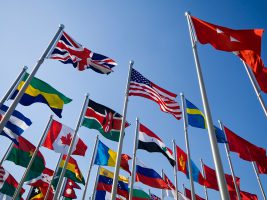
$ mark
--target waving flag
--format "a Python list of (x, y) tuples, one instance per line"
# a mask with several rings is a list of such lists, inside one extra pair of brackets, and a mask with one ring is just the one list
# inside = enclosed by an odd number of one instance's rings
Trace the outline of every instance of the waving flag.
[(162, 199), (157, 196), (153, 194), (150, 194), (150, 199), (153, 200), (160, 200)]
[[(249, 193), (244, 191), (240, 191), (241, 199), (244, 200), (258, 200), (258, 199), (257, 195)], [(236, 192), (230, 192), (229, 190), (230, 199), (233, 200), (238, 200), (238, 198)]]
[(62, 196), (66, 197), (64, 198), (67, 199), (75, 199), (77, 198), (74, 188), (79, 189), (81, 189), (79, 185), (72, 180), (71, 179), (67, 179), (67, 181), (65, 185), (65, 188), (64, 188)]
[(169, 188), (170, 189), (167, 189), (163, 190), (163, 196), (168, 197), (174, 198), (174, 200), (176, 195), (175, 192), (176, 194), (176, 189), (172, 182), (170, 180), (164, 172), (163, 174), (163, 179), (167, 184)]
[(175, 100), (175, 99), (177, 95), (162, 88), (147, 79), (141, 74), (139, 72), (132, 68), (129, 91), (129, 96), (138, 96), (146, 98), (151, 100), (159, 104), (160, 108), (163, 112), (166, 112), (171, 114), (178, 120), (182, 119), (181, 118), (181, 114), (180, 107), (176, 101)]
[(143, 189), (139, 187), (134, 185), (133, 187), (132, 200), (150, 200), (150, 198), (149, 194), (146, 193)]
[[(18, 145), (18, 142), (17, 137), (21, 135), (32, 123), (31, 120), (26, 117), (21, 113), (18, 111), (14, 110), (9, 120), (6, 124), (1, 133), (1, 135), (8, 137), (11, 140), (16, 144)], [(8, 107), (4, 105), (2, 105), (0, 109), (0, 121), (5, 114), (8, 109)]]
[(175, 163), (172, 151), (167, 147), (166, 146), (159, 137), (146, 127), (142, 124), (140, 124), (139, 132), (138, 145), (138, 149), (142, 149), (147, 151), (150, 152), (159, 152), (163, 154), (169, 161), (172, 166), (174, 166)]
[(51, 182), (53, 174), (54, 174), (54, 171), (48, 168), (45, 168), (42, 173), (38, 177), (32, 178), (31, 175), (33, 173), (29, 173), (28, 178), (27, 176), (27, 180), (30, 180), (26, 182), (25, 183), (31, 186), (38, 187), (48, 187), (50, 182)]
[[(189, 189), (185, 188), (185, 195), (188, 199), (192, 199), (191, 195), (191, 191)], [(196, 194), (195, 195), (195, 199), (198, 200), (205, 200), (205, 199)]]
[(118, 64), (113, 60), (112, 59), (100, 54), (92, 52), (92, 51), (84, 47), (75, 41), (65, 32), (63, 32), (63, 33), (51, 54), (50, 57), (52, 59), (58, 60), (65, 64), (69, 63), (79, 70), (82, 71), (88, 68), (92, 69), (96, 72), (103, 74), (108, 74), (112, 72), (112, 68)]

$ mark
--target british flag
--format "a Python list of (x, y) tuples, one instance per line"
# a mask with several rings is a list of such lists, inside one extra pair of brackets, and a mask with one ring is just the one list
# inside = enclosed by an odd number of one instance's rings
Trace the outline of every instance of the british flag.
[(65, 64), (71, 63), (74, 67), (81, 71), (86, 70), (84, 69), (90, 68), (96, 72), (103, 74), (108, 74), (112, 72), (112, 68), (118, 64), (113, 60), (112, 59), (100, 54), (92, 52), (92, 51), (84, 47), (71, 38), (66, 32), (63, 32), (59, 40), (52, 51), (49, 57), (51, 59), (59, 60), (60, 61)]

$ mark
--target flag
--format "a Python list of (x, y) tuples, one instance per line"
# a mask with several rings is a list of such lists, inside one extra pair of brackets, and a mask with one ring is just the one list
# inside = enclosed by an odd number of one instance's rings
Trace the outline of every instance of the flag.
[[(112, 188), (113, 179), (114, 175), (114, 173), (104, 168), (100, 167), (98, 183), (97, 188), (97, 190), (103, 190), (109, 192), (111, 192)], [(127, 178), (123, 176), (119, 175), (118, 182), (117, 190), (117, 194), (122, 196), (126, 198), (128, 198), (128, 182), (129, 182), (128, 178)]]
[(266, 157), (262, 159), (255, 162), (256, 165), (258, 169), (258, 172), (261, 174), (267, 174), (267, 155)]
[[(188, 199), (192, 199), (191, 195), (191, 191), (189, 189), (185, 188), (185, 195)], [(195, 199), (198, 200), (205, 200), (205, 199), (196, 194), (195, 195)]]
[(35, 187), (34, 186), (29, 197), (29, 200), (43, 200), (45, 196), (40, 189), (41, 188)]
[[(110, 200), (111, 198), (111, 193), (103, 190), (97, 190), (96, 193), (95, 200)], [(121, 196), (117, 194), (116, 196), (116, 200), (123, 200), (126, 199)]]
[[(20, 104), (25, 105), (23, 106), (28, 106), (32, 104), (37, 102), (47, 104), (50, 108), (57, 116), (61, 118), (63, 116), (61, 115), (63, 108), (64, 104), (69, 104), (72, 100), (61, 93), (47, 83), (37, 78), (33, 77), (33, 78), (30, 83), (20, 100)], [(14, 92), (11, 97), (11, 99), (14, 99), (23, 86), (27, 79), (29, 75), (30, 74), (25, 74), (24, 78), (22, 80), (15, 91)]]
[(167, 183), (168, 187), (168, 189), (163, 190), (163, 196), (166, 197), (170, 197), (175, 198), (176, 194), (176, 189), (172, 182), (170, 180), (164, 172), (163, 175), (163, 180)]
[(167, 184), (162, 178), (155, 170), (148, 168), (136, 158), (136, 182), (142, 182), (142, 183), (155, 188), (163, 189), (167, 189), (169, 188)]
[[(95, 102), (94, 101), (90, 99), (88, 105), (88, 107), (86, 111), (82, 125), (88, 128), (98, 130), (104, 137), (113, 141), (119, 141), (120, 129), (121, 131), (122, 116), (113, 110), (105, 106)], [(126, 122), (125, 127), (128, 127), (130, 124)]]
[(133, 187), (132, 200), (149, 200), (150, 198), (149, 194), (146, 193), (143, 189), (139, 187), (134, 185)]
[[(205, 116), (193, 103), (186, 99), (185, 98), (186, 104), (186, 111), (188, 120), (188, 124), (193, 127), (205, 129), (207, 129), (207, 126)], [(215, 126), (214, 126), (216, 138), (218, 143), (225, 143), (227, 142), (224, 134), (222, 130)]]
[[(212, 189), (219, 191), (219, 187), (218, 186), (216, 174), (215, 170), (211, 168), (206, 165), (204, 165), (204, 169), (206, 177), (206, 182), (205, 186)], [(233, 175), (225, 174), (226, 184), (227, 182), (227, 187), (229, 191), (235, 191), (235, 188), (232, 176)], [(239, 188), (240, 188), (240, 179), (239, 177), (235, 177), (236, 183)]]
[(147, 151), (150, 152), (159, 152), (163, 154), (168, 160), (173, 167), (175, 163), (175, 162), (172, 151), (167, 147), (166, 146), (158, 136), (142, 124), (140, 124), (139, 131), (138, 145), (138, 149), (142, 149)]
[(3, 200), (11, 200), (14, 198), (11, 196), (9, 196), (0, 192), (0, 199)]
[[(36, 148), (33, 144), (32, 144), (26, 139), (21, 136), (18, 137), (19, 146), (15, 144), (13, 144), (13, 145), (10, 152), (8, 154), (6, 160), (12, 161), (13, 162), (17, 165), (27, 168), (29, 163)], [(45, 168), (45, 160), (41, 152), (39, 150), (37, 154), (38, 155), (36, 155), (31, 167), (30, 170), (36, 173), (36, 176), (39, 176)]]
[[(31, 120), (26, 117), (21, 113), (18, 111), (14, 110), (9, 120), (6, 124), (1, 133), (1, 135), (5, 136), (12, 140), (14, 143), (18, 145), (18, 142), (17, 137), (21, 135), (32, 123)], [(8, 109), (8, 107), (4, 105), (2, 105), (0, 109), (0, 121), (4, 116)]]
[[(108, 147), (103, 143), (99, 140), (98, 141), (97, 150), (95, 159), (94, 164), (104, 166), (108, 166), (115, 167), (116, 162), (117, 152), (114, 151)], [(121, 157), (120, 167), (126, 171), (131, 174), (129, 167), (129, 163), (127, 162), (132, 158), (126, 154), (122, 154)]]
[(95, 71), (96, 72), (103, 74), (108, 74), (112, 72), (112, 68), (116, 66), (118, 64), (113, 60), (103, 55), (96, 53), (95, 53), (88, 49), (83, 47), (83, 46), (75, 41), (65, 32), (63, 32), (56, 45), (52, 52), (51, 51), (50, 59), (53, 59), (58, 60), (65, 64), (69, 64), (68, 63), (72, 64), (74, 68), (76, 68), (80, 71), (82, 71), (89, 68)]
[[(258, 200), (257, 195), (249, 193), (244, 191), (240, 191), (240, 195), (242, 200)], [(230, 199), (233, 200), (238, 200), (238, 199), (237, 195), (235, 191), (231, 191), (231, 193), (229, 190)]]
[[(71, 143), (74, 134), (74, 130), (63, 124), (55, 120), (53, 120), (51, 124), (50, 128), (46, 136), (43, 146), (47, 147), (49, 149), (53, 150), (58, 153), (67, 154), (68, 154), (69, 147)], [(86, 144), (78, 137), (76, 137), (74, 146), (72, 154), (75, 155), (79, 155), (84, 156), (86, 152), (87, 148)]]
[(63, 194), (62, 196), (66, 198), (72, 199), (76, 199), (77, 198), (74, 188), (79, 189), (81, 189), (79, 185), (74, 182), (73, 180), (69, 179), (67, 179), (67, 181), (65, 185), (65, 189), (63, 190)]
[(35, 175), (33, 179), (31, 175), (35, 173), (29, 173), (28, 177), (26, 179), (30, 181), (24, 182), (27, 184), (34, 187), (48, 187), (52, 179), (54, 172), (54, 171), (48, 168), (46, 168), (42, 171), (41, 175), (40, 175), (36, 177)]
[(136, 70), (132, 68), (129, 91), (129, 96), (138, 96), (146, 98), (151, 100), (159, 104), (160, 108), (163, 112), (166, 112), (171, 114), (178, 120), (182, 119), (181, 118), (181, 114), (180, 107), (176, 101), (175, 100), (175, 99), (177, 95), (162, 88), (147, 79), (137, 71)]
[[(177, 162), (178, 170), (186, 174), (187, 178), (189, 178), (188, 160), (186, 159), (188, 159), (187, 155), (181, 148), (176, 145), (177, 157)], [(200, 171), (192, 160), (191, 158), (192, 175), (193, 181), (194, 181), (202, 185), (206, 184), (205, 183), (205, 181)]]
[(162, 199), (157, 196), (153, 194), (150, 194), (150, 200), (160, 200)]
[[(85, 185), (85, 181), (83, 176), (80, 170), (76, 160), (70, 156), (69, 161), (66, 167), (65, 175), (64, 175), (65, 177), (70, 179), (78, 183), (83, 183), (81, 184)], [(64, 165), (66, 159), (66, 155), (63, 155), (63, 157), (60, 163), (58, 172), (57, 173), (57, 174), (61, 174), (62, 169)]]

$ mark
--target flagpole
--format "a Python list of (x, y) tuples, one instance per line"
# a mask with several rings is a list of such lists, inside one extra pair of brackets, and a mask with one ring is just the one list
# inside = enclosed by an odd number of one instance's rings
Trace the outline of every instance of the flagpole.
[(133, 187), (135, 180), (135, 176), (136, 172), (135, 174), (136, 166), (136, 153), (138, 146), (139, 128), (140, 124), (139, 126), (139, 120), (140, 119), (136, 118), (136, 123), (135, 138), (133, 152), (132, 170), (132, 172), (130, 185), (130, 189), (129, 200), (132, 200), (133, 192)]
[(85, 112), (87, 108), (89, 100), (89, 94), (87, 93), (85, 97), (84, 103), (78, 120), (74, 133), (73, 138), (71, 141), (70, 146), (68, 150), (68, 153), (65, 160), (64, 165), (61, 172), (58, 183), (53, 200), (57, 200), (58, 198), (60, 187), (62, 183), (65, 173), (68, 162), (69, 162), (70, 156), (73, 150), (75, 142), (76, 137), (78, 133), (79, 128), (81, 125), (83, 121)]
[[(202, 173), (205, 180), (206, 178), (206, 174), (204, 168), (204, 166), (202, 158), (200, 158), (201, 167), (202, 169)], [(208, 200), (208, 197), (207, 188), (204, 184), (203, 188), (204, 186), (204, 189), (206, 200)]]
[[(229, 151), (229, 148), (228, 143), (224, 143), (226, 153), (229, 165), (231, 172), (231, 173), (233, 180), (234, 185), (237, 196), (237, 199), (240, 200), (242, 199), (240, 193), (239, 187), (237, 186), (236, 179), (232, 163)], [(224, 135), (226, 135), (224, 130), (224, 126), (222, 122), (219, 119), (218, 122), (220, 125), (221, 130), (223, 131)]]
[(254, 161), (252, 161), (252, 165), (257, 179), (261, 192), (263, 196), (263, 199), (266, 200), (266, 197), (265, 192), (262, 185), (261, 180), (259, 176), (258, 168), (257, 167)]
[(261, 94), (261, 90), (255, 77), (255, 76), (250, 67), (248, 67), (246, 63), (243, 61), (242, 61), (247, 73), (253, 87), (257, 97), (266, 116), (267, 118), (267, 108)]
[(1, 106), (5, 103), (4, 102), (8, 100), (8, 99), (12, 94), (14, 90), (18, 85), (26, 73), (28, 68), (27, 66), (24, 66), (22, 70), (11, 86), (2, 99), (0, 103), (0, 107), (3, 107)]
[(95, 200), (97, 187), (99, 179), (100, 166), (98, 166), (97, 171), (95, 182), (93, 190), (92, 199), (93, 200)]
[(32, 71), (25, 82), (20, 90), (16, 96), (13, 102), (10, 106), (5, 114), (2, 119), (0, 123), (0, 131), (1, 133), (3, 129), (20, 100), (27, 88), (31, 81), (34, 77), (38, 70), (41, 65), (49, 52), (53, 46), (58, 40), (59, 36), (62, 32), (64, 28), (64, 24), (60, 24), (58, 30), (51, 41), (50, 42), (47, 48), (44, 52), (41, 57), (37, 62), (37, 63)]
[(175, 185), (176, 190), (175, 188), (175, 191), (176, 197), (173, 197), (177, 200), (178, 200), (178, 187), (177, 174), (178, 164), (177, 166), (178, 161), (177, 163), (177, 157), (176, 144), (174, 139), (172, 140), (173, 144), (173, 149), (175, 161), (174, 170)]
[(59, 193), (59, 199), (62, 198), (63, 199), (64, 198), (63, 195), (67, 182), (67, 178), (65, 177), (63, 177), (63, 184), (61, 186)]
[[(164, 196), (163, 189), (161, 189), (161, 199), (164, 200)], [(162, 179), (165, 180), (163, 169), (162, 168), (161, 173)]]
[(192, 47), (198, 78), (201, 95), (206, 118), (207, 126), (209, 137), (212, 152), (216, 173), (219, 188), (221, 199), (226, 200), (230, 199), (229, 193), (228, 192), (222, 163), (216, 138), (213, 125), (212, 119), (207, 97), (206, 90), (203, 77), (201, 68), (198, 56), (196, 44), (196, 38), (195, 34), (193, 37), (193, 26), (190, 19), (190, 15), (187, 11), (185, 14), (186, 15), (189, 29)]
[(183, 185), (182, 183), (183, 193), (186, 197), (185, 187), (184, 183)]
[(10, 142), (10, 144), (8, 148), (0, 162), (0, 166), (2, 166), (4, 159), (5, 161), (7, 157), (11, 150), (13, 146), (13, 142)]
[(122, 118), (121, 129), (119, 138), (119, 142), (118, 146), (116, 162), (114, 174), (113, 181), (111, 196), (111, 200), (116, 200), (117, 189), (118, 179), (120, 167), (121, 155), (123, 143), (125, 126), (127, 110), (128, 102), (129, 90), (130, 82), (132, 67), (134, 63), (135, 62), (131, 60), (129, 63), (129, 69), (127, 82), (125, 94), (124, 103), (123, 113)]
[(180, 93), (182, 104), (184, 127), (185, 138), (187, 154), (188, 156), (187, 162), (189, 167), (189, 176), (191, 191), (191, 196), (192, 200), (196, 200), (195, 193), (194, 184), (192, 174), (192, 170), (191, 159), (189, 143), (188, 128), (188, 124), (186, 112), (185, 99), (184, 94), (182, 93)]
[(30, 161), (25, 171), (17, 188), (13, 197), (13, 199), (17, 199), (20, 193), (21, 187), (22, 189), (23, 184), (29, 173), (32, 165), (37, 154), (38, 154), (39, 150), (40, 147), (49, 130), (53, 119), (53, 115), (51, 115), (44, 131), (40, 139), (38, 144), (35, 148), (35, 151), (34, 151)]
[(33, 189), (33, 187), (31, 186), (26, 198), (26, 200), (28, 200), (29, 199)]
[(87, 176), (84, 190), (82, 200), (85, 200), (87, 189), (89, 181), (89, 179), (92, 167), (93, 166), (96, 154), (96, 151), (98, 147), (98, 141), (99, 139), (97, 134), (94, 147), (93, 152), (93, 153), (90, 163), (88, 172)]

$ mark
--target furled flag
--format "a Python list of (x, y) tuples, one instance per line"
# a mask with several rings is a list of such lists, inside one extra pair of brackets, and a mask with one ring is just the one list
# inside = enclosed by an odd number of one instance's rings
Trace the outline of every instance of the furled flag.
[(80, 44), (75, 41), (65, 32), (63, 32), (53, 51), (51, 53), (49, 58), (52, 59), (58, 60), (65, 64), (69, 64), (68, 63), (72, 64), (74, 68), (76, 68), (80, 71), (82, 71), (89, 68), (95, 71), (96, 72), (103, 74), (108, 74), (112, 72), (112, 68), (116, 66), (117, 64), (115, 61), (110, 58), (100, 54), (92, 52), (92, 51), (86, 48), (85, 48)]
[[(211, 168), (206, 165), (204, 165), (204, 169), (206, 177), (206, 182), (205, 186), (208, 188), (210, 188), (219, 191), (219, 187), (218, 186), (216, 174), (215, 170)], [(228, 174), (225, 174), (226, 184), (227, 182), (227, 187), (229, 191), (235, 191), (235, 188), (232, 176)], [(240, 179), (239, 177), (235, 177), (237, 185), (240, 189)]]
[[(189, 199), (191, 200), (192, 199), (191, 196), (191, 191), (189, 189), (185, 188), (185, 196)], [(196, 194), (195, 195), (195, 199), (198, 200), (205, 200), (205, 199)]]
[[(241, 199), (244, 200), (258, 200), (258, 199), (257, 195), (249, 193), (244, 191), (240, 191)], [(236, 192), (234, 191), (230, 192), (229, 190), (230, 199), (233, 200), (238, 200), (238, 198)]]
[(175, 100), (175, 99), (177, 95), (162, 88), (147, 79), (141, 74), (139, 72), (132, 68), (131, 76), (130, 81), (129, 96), (138, 96), (146, 98), (151, 100), (159, 104), (160, 108), (163, 112), (166, 112), (171, 114), (178, 120), (182, 119), (181, 118), (181, 114), (180, 107), (176, 101)]
[[(18, 142), (17, 137), (21, 135), (32, 123), (31, 120), (26, 117), (21, 113), (18, 111), (14, 110), (9, 120), (6, 124), (1, 133), (1, 135), (5, 136), (12, 140), (14, 143), (18, 145)], [(8, 107), (4, 105), (2, 105), (0, 109), (0, 122), (1, 120), (7, 111), (8, 109)]]
[(33, 179), (31, 175), (35, 173), (29, 173), (28, 177), (26, 179), (30, 181), (24, 182), (28, 185), (36, 187), (48, 187), (52, 179), (54, 172), (54, 171), (48, 168), (46, 168), (42, 171), (41, 175), (40, 175), (36, 177), (35, 175)]
[(150, 200), (160, 200), (162, 199), (154, 194), (150, 194)]
[(76, 188), (77, 189), (81, 189), (79, 185), (72, 180), (71, 179), (67, 179), (67, 181), (65, 185), (65, 190), (64, 188), (62, 196), (68, 199), (77, 199), (77, 197), (74, 189)]
[(154, 170), (150, 168), (148, 168), (140, 161), (136, 158), (136, 182), (142, 182), (142, 183), (155, 188), (164, 189), (169, 189), (169, 187), (167, 184), (158, 173)]
[[(97, 190), (106, 191), (111, 192), (112, 188), (113, 178), (114, 177), (114, 173), (102, 167), (100, 167), (99, 176), (97, 187)], [(128, 178), (127, 178), (123, 176), (119, 175), (118, 180), (117, 194), (122, 196), (126, 198), (128, 198), (129, 193), (128, 190), (128, 182), (129, 182)]]
[[(58, 153), (67, 154), (74, 134), (74, 130), (63, 124), (55, 120), (53, 120), (44, 142), (43, 141), (43, 146), (44, 146)], [(79, 155), (84, 156), (86, 152), (87, 148), (87, 145), (78, 137), (76, 137), (74, 146), (72, 154), (75, 155)]]
[[(47, 104), (50, 108), (57, 116), (61, 118), (63, 116), (61, 115), (63, 108), (64, 104), (69, 104), (72, 100), (61, 93), (55, 89), (47, 83), (37, 78), (33, 77), (33, 78), (30, 83), (22, 97), (19, 103), (25, 106), (28, 106), (32, 104), (37, 102)], [(25, 74), (24, 78), (22, 80), (15, 91), (14, 92), (11, 97), (11, 99), (14, 99), (23, 86), (29, 75), (30, 74)]]
[(176, 189), (172, 182), (170, 180), (164, 172), (163, 175), (163, 179), (167, 184), (169, 188), (164, 190), (163, 191), (163, 196), (166, 197), (170, 197), (175, 199), (176, 194), (174, 193), (176, 193)]
[(139, 130), (138, 145), (138, 149), (142, 149), (147, 151), (150, 152), (159, 152), (163, 154), (168, 160), (173, 167), (175, 164), (175, 162), (172, 151), (167, 147), (166, 146), (158, 136), (142, 124), (140, 124)]
[[(177, 160), (178, 170), (186, 174), (187, 178), (189, 178), (188, 160), (186, 159), (188, 159), (187, 155), (181, 148), (176, 145), (177, 156)], [(206, 184), (205, 183), (205, 181), (200, 171), (192, 160), (191, 158), (192, 175), (194, 181), (202, 185)]]
[(132, 200), (150, 200), (150, 198), (149, 194), (146, 193), (143, 189), (139, 187), (134, 185), (133, 187)]
[[(99, 140), (98, 141), (97, 150), (95, 158), (94, 164), (104, 166), (108, 166), (115, 167), (116, 162), (117, 152), (114, 151), (108, 147), (103, 143)], [(132, 158), (126, 154), (121, 154), (121, 158), (120, 167), (126, 171), (130, 174), (131, 174), (129, 167), (129, 163), (127, 162)]]
[[(70, 179), (78, 183), (85, 185), (85, 181), (83, 176), (80, 170), (76, 160), (70, 156), (69, 161), (66, 167), (65, 176), (65, 177)], [(60, 161), (59, 171), (58, 169), (57, 175), (60, 175), (66, 159), (66, 155), (64, 155), (61, 162)]]
[[(119, 141), (120, 129), (121, 131), (122, 116), (113, 110), (105, 106), (95, 102), (94, 101), (90, 99), (88, 105), (88, 107), (86, 111), (82, 125), (88, 128), (98, 130), (104, 137), (113, 141)], [(130, 124), (126, 122), (125, 127), (128, 127)]]
[[(36, 148), (33, 144), (32, 144), (26, 139), (21, 136), (18, 137), (19, 146), (15, 144), (13, 144), (13, 145), (10, 152), (8, 154), (6, 160), (12, 161), (13, 162), (17, 165), (27, 168), (29, 163)], [(30, 170), (33, 172), (35, 172), (36, 176), (39, 176), (45, 168), (45, 161), (44, 157), (40, 151), (39, 150), (33, 162)]]
[[(206, 121), (205, 116), (194, 104), (189, 101), (190, 100), (185, 99), (186, 103), (186, 111), (188, 120), (188, 124), (193, 127), (205, 129), (207, 129)], [(214, 126), (216, 137), (218, 143), (225, 143), (227, 142), (224, 134), (222, 130), (215, 126)]]

